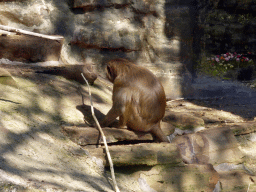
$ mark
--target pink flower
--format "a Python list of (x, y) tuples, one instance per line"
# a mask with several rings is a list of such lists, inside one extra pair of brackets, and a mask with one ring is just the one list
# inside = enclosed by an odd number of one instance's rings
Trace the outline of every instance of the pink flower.
[(236, 58), (236, 61), (240, 61), (240, 59), (238, 58)]
[(227, 54), (225, 54), (222, 56), (227, 57)]
[(219, 58), (215, 58), (215, 61), (218, 62), (220, 61)]
[(218, 58), (221, 56), (217, 55), (215, 56)]
[(245, 61), (249, 61), (249, 58), (245, 58)]
[(229, 58), (227, 57), (224, 59), (227, 61), (229, 61)]
[(227, 52), (226, 55), (229, 56), (231, 54)]
[(242, 56), (239, 54), (238, 53), (237, 58), (240, 58)]
[(238, 53), (234, 52), (234, 56), (235, 55)]

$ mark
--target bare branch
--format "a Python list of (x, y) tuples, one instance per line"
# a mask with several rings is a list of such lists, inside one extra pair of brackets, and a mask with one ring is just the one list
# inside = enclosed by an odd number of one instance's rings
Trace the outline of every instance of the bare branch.
[(28, 31), (20, 29), (19, 29), (12, 27), (1, 25), (0, 24), (0, 29), (5, 31), (12, 32), (19, 34), (21, 34), (33, 36), (49, 39), (56, 40), (63, 40), (64, 38), (65, 37), (54, 35), (56, 36), (50, 35), (46, 35), (38, 33)]
[(81, 74), (85, 81), (88, 87), (89, 94), (90, 98), (91, 108), (92, 115), (95, 121), (99, 131), (100, 131), (101, 137), (102, 135), (103, 140), (107, 155), (110, 167), (112, 179), (113, 181), (115, 192), (120, 192), (120, 191), (117, 185), (114, 172), (114, 168), (112, 160), (110, 154), (106, 140), (106, 138), (98, 121), (95, 115), (92, 101), (90, 86), (89, 86), (88, 82), (84, 76), (82, 72)]

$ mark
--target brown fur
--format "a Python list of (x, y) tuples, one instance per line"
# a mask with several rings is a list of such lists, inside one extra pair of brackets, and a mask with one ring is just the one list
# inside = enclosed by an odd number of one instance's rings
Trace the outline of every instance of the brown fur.
[(108, 113), (101, 123), (102, 126), (107, 126), (111, 124), (119, 116), (119, 127), (123, 127), (126, 126), (131, 129), (135, 131), (147, 132), (151, 132), (156, 138), (158, 140), (162, 142), (168, 142), (167, 137), (163, 133), (160, 127), (160, 122), (163, 117), (165, 112), (166, 102), (166, 98), (165, 93), (163, 87), (158, 79), (148, 70), (139, 66), (137, 66), (131, 62), (125, 59), (116, 59), (108, 62), (106, 68), (107, 74), (107, 78), (114, 84), (113, 89), (113, 96), (112, 94), (113, 105)]

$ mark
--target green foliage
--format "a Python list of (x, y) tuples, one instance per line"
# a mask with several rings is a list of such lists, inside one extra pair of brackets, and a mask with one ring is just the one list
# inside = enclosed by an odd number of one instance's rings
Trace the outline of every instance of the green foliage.
[(248, 13), (246, 14), (240, 14), (238, 15), (238, 19), (237, 19), (239, 23), (240, 23), (244, 25), (249, 24), (247, 23), (253, 22), (251, 21), (255, 18), (251, 15), (253, 14)]
[(215, 9), (208, 13), (208, 14), (206, 18), (206, 22), (225, 22), (227, 24), (237, 22), (243, 25), (245, 25), (249, 23), (253, 22), (255, 17), (250, 13), (243, 14), (229, 13), (223, 10), (217, 9)]
[[(199, 72), (212, 76), (223, 78), (224, 78), (224, 76), (228, 71), (235, 70), (240, 68), (249, 66), (250, 65), (254, 65), (254, 64), (253, 60), (249, 59), (249, 58), (242, 54), (237, 54), (236, 52), (232, 53), (229, 52), (229, 53), (218, 55), (213, 56), (209, 57), (204, 57), (202, 58), (198, 67)], [(252, 53), (247, 53), (250, 54)]]

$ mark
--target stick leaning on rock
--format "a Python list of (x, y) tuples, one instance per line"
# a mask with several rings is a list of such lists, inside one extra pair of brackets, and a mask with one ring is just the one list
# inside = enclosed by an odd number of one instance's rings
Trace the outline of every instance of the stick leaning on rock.
[(110, 167), (112, 179), (113, 181), (115, 192), (120, 192), (120, 191), (117, 185), (114, 172), (114, 168), (112, 160), (110, 154), (106, 140), (106, 138), (98, 121), (95, 115), (93, 106), (91, 94), (90, 87), (87, 80), (86, 79), (83, 74), (82, 72), (81, 74), (85, 81), (88, 87), (88, 89), (90, 97), (91, 109), (92, 115), (95, 121), (99, 131), (100, 131), (101, 136), (102, 136), (108, 159)]

